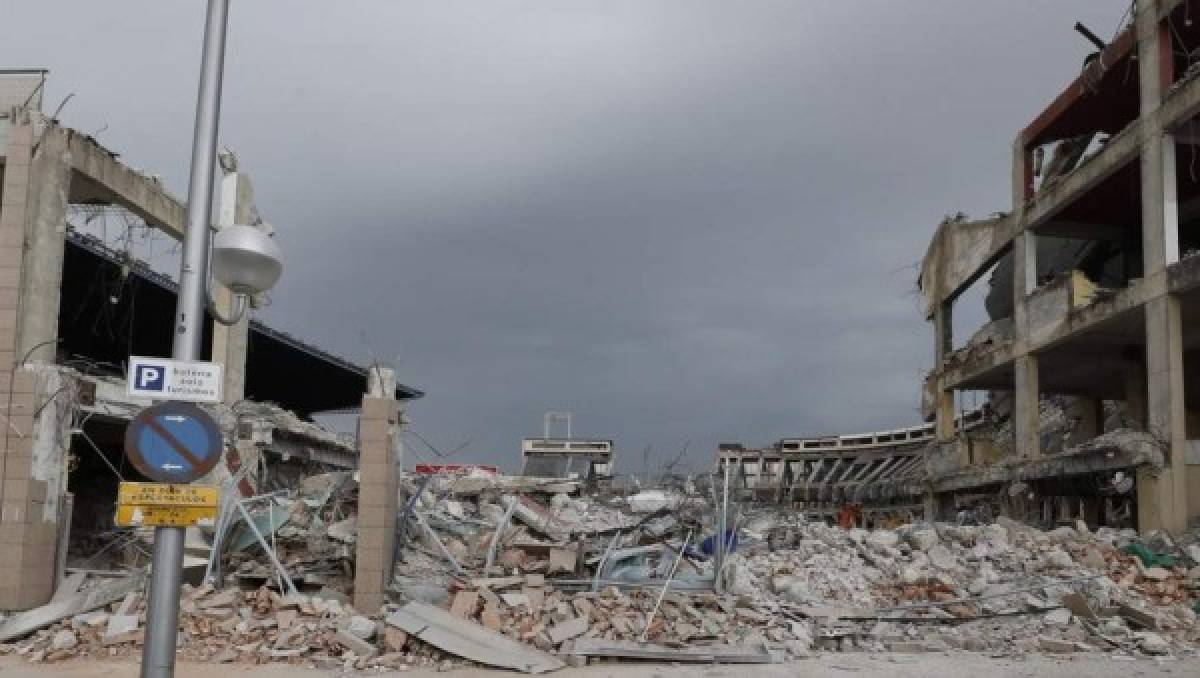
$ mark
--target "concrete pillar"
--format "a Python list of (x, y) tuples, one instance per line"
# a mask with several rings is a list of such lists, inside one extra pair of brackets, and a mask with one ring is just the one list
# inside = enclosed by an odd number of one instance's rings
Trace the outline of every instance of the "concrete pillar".
[[(51, 396), (40, 392), (36, 373), (17, 364), (28, 354), (30, 361), (54, 359), (63, 246), (62, 231), (70, 169), (65, 167), (63, 137), (52, 129), (39, 140), (29, 120), (13, 120), (5, 149), (5, 164), (0, 196), (0, 404), (4, 418), (0, 442), (0, 545), (0, 610), (28, 609), (48, 602), (54, 590), (58, 492), (65, 468), (60, 441), (51, 436), (55, 406), (43, 407)], [(29, 350), (48, 338), (50, 343), (36, 350)]]
[(17, 360), (25, 358), (27, 362), (55, 363), (65, 243), (66, 212), (71, 175), (66, 133), (58, 127), (47, 127), (36, 141), (37, 151), (30, 162), (28, 200), (26, 205), (24, 265), (21, 282), (21, 299), (18, 323)]
[[(947, 301), (939, 304), (934, 316), (935, 338), (935, 352), (936, 366), (940, 369), (945, 358), (953, 349), (952, 319), (953, 301)], [(935, 383), (936, 401), (936, 437), (939, 442), (951, 441), (956, 435), (955, 419), (956, 415), (953, 391), (944, 389)]]
[(1148, 530), (1161, 528), (1176, 532), (1186, 529), (1188, 514), (1186, 491), (1186, 417), (1184, 397), (1182, 331), (1178, 298), (1167, 295), (1146, 303), (1146, 394), (1147, 430), (1166, 444), (1168, 451), (1167, 467), (1157, 474), (1143, 473), (1138, 474), (1139, 530)]
[[(1167, 465), (1162, 471), (1142, 470), (1137, 474), (1139, 530), (1163, 529), (1178, 533), (1186, 528), (1188, 510), (1186, 496), (1186, 417), (1183, 386), (1183, 347), (1179, 300), (1165, 293), (1145, 304), (1146, 340), (1146, 396), (1147, 430), (1164, 442), (1167, 448)], [(1174, 138), (1160, 127), (1150, 124), (1154, 119), (1149, 115), (1159, 108), (1164, 92), (1171, 82), (1173, 66), (1168, 29), (1157, 17), (1155, 2), (1140, 6), (1135, 20), (1138, 43), (1140, 110), (1143, 119), (1140, 162), (1144, 278), (1148, 281), (1165, 278), (1167, 266), (1179, 259), (1178, 232), (1177, 187)]]
[[(213, 322), (211, 360), (223, 364), (223, 401), (231, 404), (245, 398), (245, 380), (248, 343), (249, 309), (246, 314), (236, 325), (228, 326)], [(223, 175), (220, 191), (220, 205), (217, 221), (217, 229), (239, 224), (250, 224), (256, 218), (252, 185), (243, 172), (231, 171)], [(228, 316), (233, 310), (233, 295), (228, 289), (213, 281), (214, 303), (221, 313)]]
[(390, 369), (373, 367), (367, 394), (363, 398), (359, 429), (359, 503), (354, 602), (355, 608), (366, 614), (374, 614), (384, 604), (393, 566), (398, 502), (398, 479), (400, 460), (399, 442), (401, 426), (401, 415), (395, 395), (395, 378)]
[(923, 518), (926, 522), (933, 523), (938, 519), (938, 511), (937, 513), (938, 501), (936, 495), (931, 491), (927, 491), (923, 497)]
[(1033, 459), (1041, 457), (1040, 442), (1040, 386), (1038, 357), (1028, 351), (1027, 295), (1036, 285), (1036, 238), (1032, 233), (1024, 232), (1014, 240), (1013, 262), (1014, 328), (1015, 335), (1014, 346), (1018, 356), (1014, 362), (1014, 395), (1013, 399), (1014, 449), (1018, 456)]
[(1036, 356), (1026, 355), (1017, 358), (1014, 367), (1014, 402), (1013, 406), (1014, 432), (1014, 448), (1018, 456), (1034, 459), (1041, 457), (1040, 442), (1040, 401), (1038, 363)]

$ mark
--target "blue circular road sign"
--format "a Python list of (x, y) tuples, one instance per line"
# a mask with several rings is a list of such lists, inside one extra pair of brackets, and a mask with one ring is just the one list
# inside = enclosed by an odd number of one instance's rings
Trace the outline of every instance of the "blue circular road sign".
[(223, 448), (223, 439), (216, 421), (207, 413), (195, 405), (179, 402), (167, 402), (144, 409), (133, 419), (127, 428), (125, 439), (125, 453), (136, 469), (151, 480), (168, 483), (189, 483), (211, 471), (219, 459)]

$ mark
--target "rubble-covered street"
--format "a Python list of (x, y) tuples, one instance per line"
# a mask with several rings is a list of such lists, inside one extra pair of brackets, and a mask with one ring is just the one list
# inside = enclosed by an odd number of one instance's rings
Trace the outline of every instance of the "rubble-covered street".
[[(608, 662), (729, 663), (829, 666), (846, 658), (889, 654), (971, 656), (980, 661), (1023, 661), (1030, 657), (1187, 662), (1200, 658), (1200, 533), (1179, 539), (1080, 524), (1043, 531), (1002, 517), (986, 525), (913, 523), (888, 529), (841, 528), (786, 510), (725, 504), (707, 475), (670, 489), (628, 493), (581, 490), (579, 481), (479, 474), (407, 476), (397, 529), (403, 540), (387, 602), (381, 609), (354, 609), (343, 569), (351, 567), (345, 545), (356, 542), (352, 478), (338, 473), (309, 477), (296, 492), (275, 495), (253, 515), (281, 516), (258, 524), (270, 549), (252, 539), (223, 538), (230, 550), (213, 560), (211, 582), (184, 587), (180, 661), (248, 665), (284, 664), (323, 670), (378, 672), (487, 666), (537, 672)], [(116, 580), (92, 575), (72, 600), (90, 599), (83, 607), (42, 609), (44, 624), (22, 636), (10, 637), (35, 611), (11, 616), (0, 628), (1, 652), (33, 664), (70, 665), (84, 659), (135, 659), (143, 639), (145, 602), (132, 576)], [(711, 538), (722, 518), (728, 526), (729, 553)]]
[[(970, 656), (951, 654), (904, 655), (900, 654), (857, 654), (838, 657), (836, 661), (742, 666), (694, 666), (651, 663), (625, 664), (619, 667), (603, 665), (563, 669), (554, 675), (563, 678), (606, 678), (618, 674), (625, 678), (791, 678), (800, 673), (816, 678), (924, 678), (931, 675), (958, 676), (968, 673), (975, 678), (1001, 678), (1020, 677), (1071, 678), (1081, 675), (1097, 678), (1171, 678), (1194, 674), (1200, 665), (1196, 660), (1171, 661), (1151, 660), (1116, 662), (1103, 658), (1079, 656), (1067, 658), (1034, 655), (1018, 660), (977, 661)], [(125, 660), (46, 665), (31, 665), (9, 657), (0, 657), (0, 670), (7, 678), (110, 678), (136, 675), (138, 664)], [(257, 678), (328, 678), (332, 672), (285, 665), (235, 666), (223, 666), (222, 673), (232, 677), (253, 676)], [(416, 668), (402, 673), (409, 678), (493, 678), (513, 674), (496, 670), (469, 668), (444, 671)], [(212, 674), (212, 665), (180, 661), (175, 672), (179, 678), (206, 678)]]

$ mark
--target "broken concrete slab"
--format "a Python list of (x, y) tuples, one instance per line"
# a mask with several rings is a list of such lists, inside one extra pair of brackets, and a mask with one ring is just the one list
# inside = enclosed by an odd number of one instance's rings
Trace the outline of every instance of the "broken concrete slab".
[[(570, 528), (559, 520), (551, 510), (525, 495), (521, 495), (511, 498), (516, 500), (513, 514), (514, 519), (536, 531), (556, 539), (564, 538), (570, 533)], [(506, 501), (511, 500), (507, 496)]]
[(559, 548), (553, 548), (549, 550), (549, 559), (548, 574), (570, 573), (576, 570), (577, 554), (575, 550)]
[(1046, 625), (1059, 626), (1065, 626), (1071, 623), (1072, 613), (1068, 608), (1057, 608), (1046, 613), (1043, 617), (1043, 621)]
[(107, 626), (102, 635), (102, 644), (106, 646), (139, 640), (141, 635), (139, 615), (134, 614), (126, 615), (116, 614), (109, 617)]
[(376, 634), (376, 626), (375, 622), (368, 618), (360, 615), (351, 616), (345, 625), (344, 630), (357, 637), (364, 640), (369, 640)]
[(386, 622), (448, 653), (487, 665), (513, 669), (535, 674), (559, 669), (566, 665), (560, 659), (541, 651), (524, 645), (476, 624), (450, 615), (447, 611), (419, 602), (410, 602), (399, 610), (387, 616)]
[(62, 579), (55, 591), (51, 600), (51, 602), (65, 599), (77, 593), (87, 577), (87, 572), (73, 572)]
[(335, 636), (336, 642), (352, 652), (358, 657), (367, 658), (373, 657), (377, 652), (376, 647), (371, 643), (358, 636), (346, 629), (342, 629), (337, 632)]
[(63, 619), (107, 605), (142, 587), (143, 581), (139, 575), (106, 582), (90, 590), (76, 594), (12, 616), (0, 626), (0, 643), (21, 637)]
[(552, 643), (556, 645), (568, 640), (581, 636), (589, 630), (590, 626), (589, 619), (582, 617), (576, 617), (569, 620), (557, 624), (546, 630)]
[(500, 596), (504, 603), (510, 607), (524, 607), (528, 609), (530, 605), (530, 599), (525, 593), (505, 593)]

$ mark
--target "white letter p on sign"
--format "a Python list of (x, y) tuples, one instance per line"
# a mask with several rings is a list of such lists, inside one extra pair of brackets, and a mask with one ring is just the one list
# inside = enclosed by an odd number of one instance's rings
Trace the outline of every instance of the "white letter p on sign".
[(161, 373), (159, 368), (155, 367), (144, 366), (139, 370), (138, 388), (144, 388), (151, 387), (157, 384), (161, 378)]

